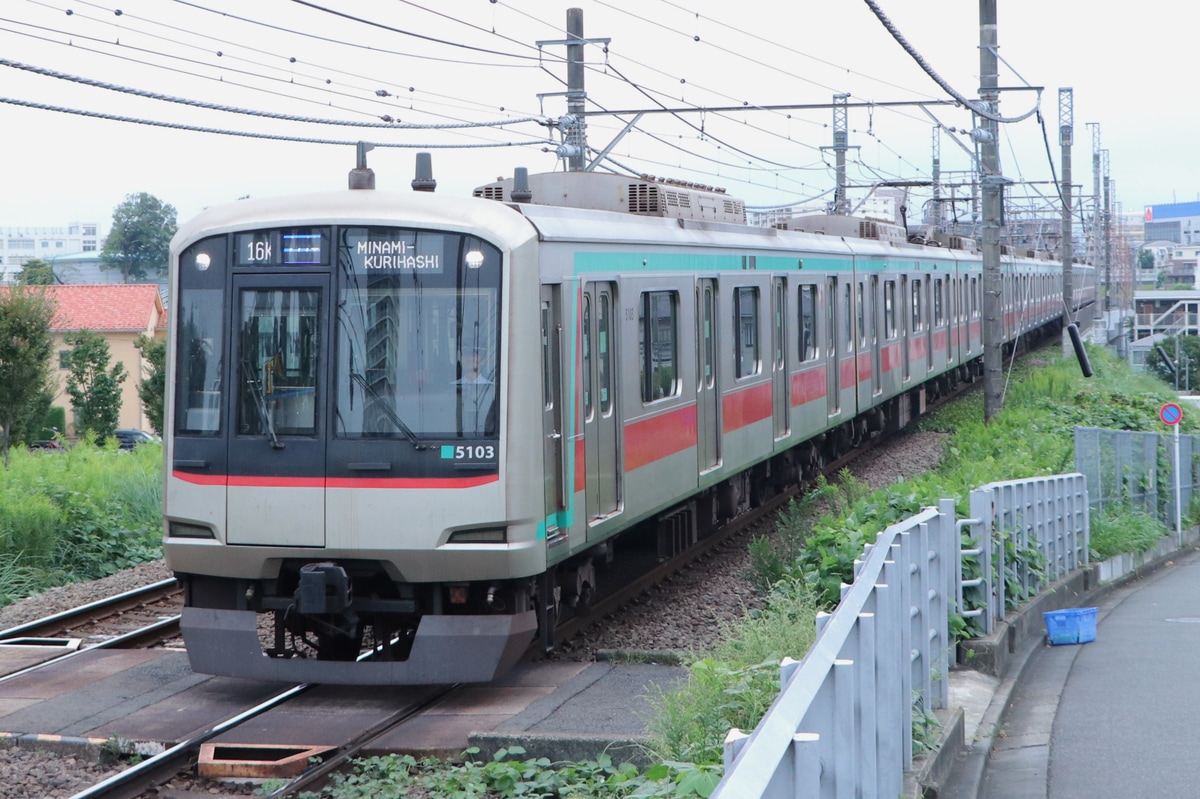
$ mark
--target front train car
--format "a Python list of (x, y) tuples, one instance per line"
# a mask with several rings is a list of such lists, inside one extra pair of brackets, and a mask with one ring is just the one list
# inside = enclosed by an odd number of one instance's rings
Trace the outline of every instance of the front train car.
[(546, 570), (545, 540), (539, 540), (541, 450), (508, 446), (540, 435), (541, 403), (511, 398), (510, 387), (540, 387), (514, 371), (512, 353), (538, 352), (536, 238), (517, 212), (497, 202), (429, 194), (349, 190), (279, 199), (245, 200), (207, 210), (182, 228), (172, 243), (166, 450), (164, 553), (187, 592), (181, 625), (192, 666), (197, 672), (274, 680), (334, 683), (403, 684), (489, 681), (517, 660), (536, 632), (532, 577)]

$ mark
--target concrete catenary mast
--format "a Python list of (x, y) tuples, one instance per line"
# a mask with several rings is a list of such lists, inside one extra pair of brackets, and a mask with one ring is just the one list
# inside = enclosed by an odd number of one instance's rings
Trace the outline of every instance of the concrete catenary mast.
[(983, 115), (980, 132), (982, 215), (983, 304), (984, 390), (984, 415), (986, 423), (1002, 409), (1003, 363), (1001, 344), (1003, 333), (1002, 282), (999, 239), (1002, 211), (1002, 189), (1004, 181), (1000, 171), (998, 140), (998, 107), (997, 0), (980, 0), (980, 96)]

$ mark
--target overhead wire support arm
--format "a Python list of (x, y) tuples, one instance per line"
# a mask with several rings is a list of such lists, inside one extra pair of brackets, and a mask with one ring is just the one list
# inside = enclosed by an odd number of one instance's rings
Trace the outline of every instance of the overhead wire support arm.
[(835, 103), (803, 104), (782, 104), (758, 105), (661, 107), (637, 109), (593, 110), (581, 112), (583, 116), (622, 116), (634, 114), (726, 113), (752, 111), (832, 110), (836, 107), (849, 109), (860, 108), (877, 108), (947, 106), (962, 107), (963, 104), (953, 100), (932, 100), (921, 100), (874, 102), (847, 102), (843, 106)]
[(633, 119), (626, 123), (622, 129), (605, 148), (596, 153), (596, 157), (591, 160), (586, 166), (585, 171), (594, 171), (597, 165), (601, 162), (607, 159), (612, 150), (624, 137), (628, 132), (634, 128), (641, 119), (644, 114), (638, 112)]

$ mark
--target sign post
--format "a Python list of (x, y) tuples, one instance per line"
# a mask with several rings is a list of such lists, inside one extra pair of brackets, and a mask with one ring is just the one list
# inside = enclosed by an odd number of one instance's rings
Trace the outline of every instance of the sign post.
[(1174, 436), (1174, 447), (1173, 468), (1175, 484), (1174, 502), (1176, 535), (1178, 548), (1182, 548), (1181, 507), (1182, 502), (1181, 487), (1179, 440), (1180, 433), (1179, 424), (1182, 419), (1182, 411), (1179, 405), (1175, 403), (1166, 403), (1161, 407), (1159, 415), (1162, 422), (1173, 428)]

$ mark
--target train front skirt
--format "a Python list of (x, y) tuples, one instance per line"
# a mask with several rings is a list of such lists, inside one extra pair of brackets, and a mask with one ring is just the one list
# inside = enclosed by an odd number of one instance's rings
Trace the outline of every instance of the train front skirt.
[(182, 612), (181, 626), (191, 666), (198, 673), (285, 682), (394, 685), (469, 683), (491, 682), (518, 662), (532, 641), (538, 624), (533, 611), (510, 615), (467, 616), (433, 615), (422, 618), (407, 661), (375, 662), (334, 661), (309, 658), (274, 658), (266, 656), (258, 636), (256, 612), (185, 607)]

